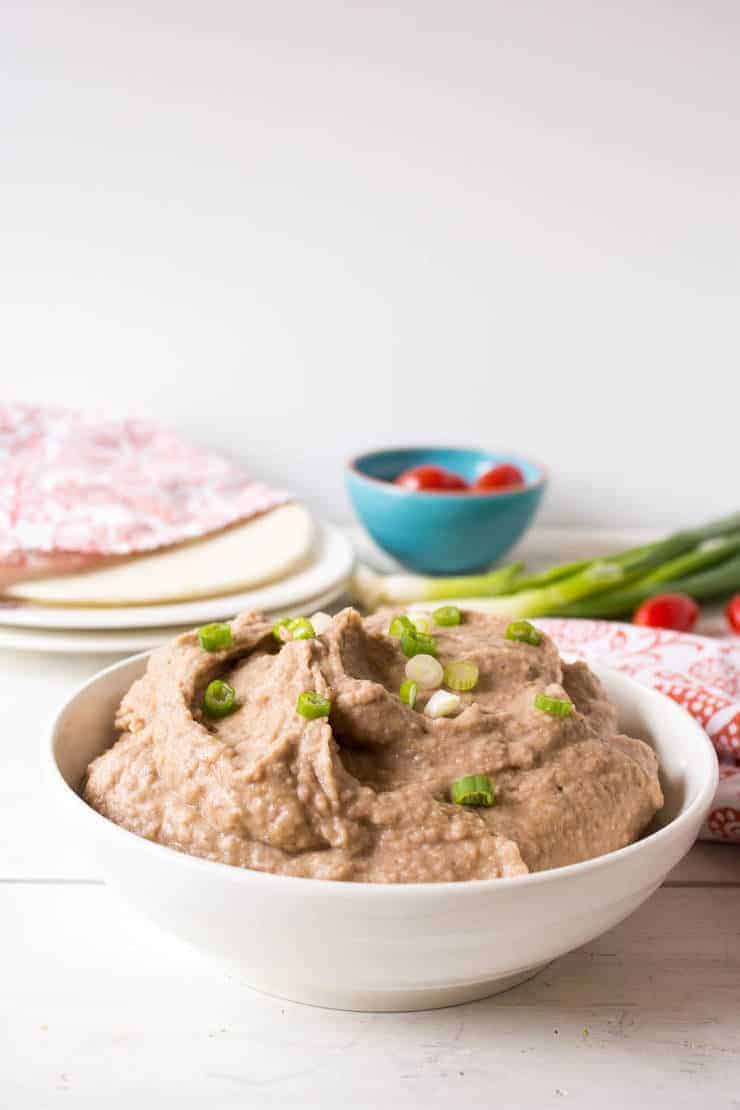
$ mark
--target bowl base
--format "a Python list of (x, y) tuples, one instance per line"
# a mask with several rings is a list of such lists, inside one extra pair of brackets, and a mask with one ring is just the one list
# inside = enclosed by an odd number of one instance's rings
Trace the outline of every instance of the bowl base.
[(409, 1012), (445, 1008), (483, 999), (509, 990), (531, 979), (547, 966), (547, 962), (514, 974), (475, 982), (435, 988), (388, 990), (346, 991), (308, 987), (301, 989), (297, 985), (288, 993), (245, 981), (245, 985), (262, 993), (307, 1005), (337, 1010), (361, 1012)]

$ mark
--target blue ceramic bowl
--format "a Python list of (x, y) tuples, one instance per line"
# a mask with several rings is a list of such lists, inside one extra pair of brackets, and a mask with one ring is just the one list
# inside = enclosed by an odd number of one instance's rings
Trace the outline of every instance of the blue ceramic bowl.
[[(415, 447), (381, 450), (361, 455), (348, 462), (346, 469), (347, 490), (356, 514), (377, 544), (406, 567), (427, 574), (456, 574), (473, 572), (489, 566), (504, 555), (522, 535), (533, 519), (544, 492), (547, 476), (543, 467), (514, 453), (472, 449)], [(436, 464), (455, 472), (471, 483), (487, 468), (502, 462), (514, 463), (525, 475), (525, 486), (516, 490), (476, 494), (464, 492), (413, 492), (393, 484), (393, 479), (406, 469), (422, 464)]]

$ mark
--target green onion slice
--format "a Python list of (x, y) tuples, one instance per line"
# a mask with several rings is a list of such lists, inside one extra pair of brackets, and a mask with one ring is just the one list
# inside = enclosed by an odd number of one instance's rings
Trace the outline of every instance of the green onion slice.
[(437, 625), (448, 627), (459, 625), (462, 619), (462, 615), (460, 610), (457, 606), (450, 605), (443, 606), (433, 611), (432, 616)]
[(303, 640), (310, 639), (315, 637), (315, 631), (313, 626), (307, 618), (303, 617), (292, 619), (286, 627), (291, 634), (293, 640)]
[(429, 699), (424, 708), (424, 714), (434, 720), (444, 717), (454, 716), (459, 710), (461, 706), (461, 701), (460, 697), (457, 693), (441, 689), (437, 689)]
[(479, 670), (476, 664), (471, 661), (457, 660), (447, 664), (444, 669), (444, 684), (454, 691), (463, 692), (472, 690), (478, 682)]
[(332, 617), (328, 614), (322, 611), (318, 611), (312, 615), (309, 619), (314, 629), (315, 635), (320, 636), (324, 634), (328, 630), (332, 623)]
[(331, 704), (330, 700), (320, 695), (314, 691), (305, 691), (300, 694), (297, 700), (296, 710), (299, 714), (308, 719), (316, 719), (328, 716), (331, 708)]
[(399, 694), (400, 699), (403, 703), (408, 705), (413, 710), (417, 699), (418, 689), (418, 683), (414, 681), (406, 680), (401, 683)]
[(217, 679), (210, 682), (205, 691), (203, 707), (208, 716), (214, 718), (222, 718), (230, 714), (235, 707), (235, 691), (229, 684), (221, 680)]
[(408, 659), (418, 654), (425, 654), (436, 656), (437, 652), (437, 645), (435, 639), (431, 636), (421, 633), (405, 630), (401, 636), (400, 644), (402, 652)]
[(199, 641), (202, 649), (208, 652), (213, 652), (223, 650), (232, 646), (233, 640), (231, 628), (228, 623), (212, 623), (201, 627), (198, 631)]
[(407, 679), (415, 683), (423, 689), (435, 689), (441, 685), (444, 677), (444, 671), (440, 662), (434, 657), (423, 652), (410, 658), (405, 666), (405, 674)]
[(463, 805), (491, 807), (495, 804), (493, 785), (488, 775), (470, 775), (461, 778), (453, 782), (450, 789), (451, 800), (456, 804)]
[(572, 713), (574, 706), (569, 700), (556, 698), (547, 695), (543, 693), (536, 693), (534, 701), (535, 707), (548, 714), (555, 717), (567, 717)]
[(533, 646), (538, 646), (541, 642), (542, 636), (538, 629), (525, 619), (512, 621), (508, 626), (505, 633), (506, 639), (527, 643)]
[(273, 625), (272, 632), (273, 636), (279, 643), (283, 644), (283, 638), (280, 630), (287, 627), (291, 622), (291, 618), (284, 618), (279, 620)]
[(419, 611), (413, 613), (410, 619), (417, 633), (427, 634), (431, 633), (433, 625), (431, 616), (427, 613), (423, 611)]
[(404, 615), (400, 615), (394, 617), (391, 621), (389, 628), (389, 635), (395, 638), (401, 638), (404, 632), (415, 633), (417, 628), (409, 617)]

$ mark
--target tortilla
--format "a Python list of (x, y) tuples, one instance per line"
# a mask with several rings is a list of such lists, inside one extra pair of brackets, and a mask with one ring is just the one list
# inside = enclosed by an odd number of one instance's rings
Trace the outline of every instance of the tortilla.
[(229, 594), (284, 577), (304, 562), (310, 554), (314, 537), (314, 525), (304, 506), (291, 503), (208, 537), (159, 552), (135, 557), (98, 570), (36, 579), (11, 586), (4, 591), (4, 596), (47, 606), (69, 606), (113, 607), (162, 604)]

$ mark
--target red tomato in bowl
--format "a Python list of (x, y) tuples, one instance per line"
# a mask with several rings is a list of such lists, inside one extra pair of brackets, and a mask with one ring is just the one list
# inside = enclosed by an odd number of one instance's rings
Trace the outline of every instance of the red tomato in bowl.
[(467, 483), (458, 475), (439, 466), (429, 464), (425, 464), (408, 469), (396, 477), (394, 482), (406, 489), (414, 491), (462, 491), (469, 488)]
[(659, 595), (649, 598), (638, 608), (633, 617), (633, 623), (644, 626), (662, 628), (688, 632), (694, 627), (699, 616), (699, 608), (695, 601), (688, 595), (677, 593)]
[(740, 594), (736, 594), (731, 598), (726, 607), (725, 612), (728, 622), (733, 631), (740, 635)]
[(482, 473), (471, 487), (474, 492), (483, 492), (518, 488), (525, 484), (524, 475), (518, 467), (512, 464), (499, 464), (489, 468)]

